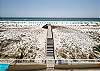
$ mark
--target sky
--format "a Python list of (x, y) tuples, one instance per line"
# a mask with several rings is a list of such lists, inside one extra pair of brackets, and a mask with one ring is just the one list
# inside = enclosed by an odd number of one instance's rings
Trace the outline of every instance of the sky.
[(3, 17), (100, 17), (100, 0), (0, 0), (0, 16)]

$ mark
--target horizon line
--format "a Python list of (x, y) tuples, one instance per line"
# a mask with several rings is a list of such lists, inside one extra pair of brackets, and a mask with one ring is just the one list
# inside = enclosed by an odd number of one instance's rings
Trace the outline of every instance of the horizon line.
[(100, 16), (98, 17), (55, 17), (43, 16), (39, 16), (41, 17), (37, 16), (32, 16), (34, 17), (30, 16), (0, 16), (0, 18), (100, 18)]

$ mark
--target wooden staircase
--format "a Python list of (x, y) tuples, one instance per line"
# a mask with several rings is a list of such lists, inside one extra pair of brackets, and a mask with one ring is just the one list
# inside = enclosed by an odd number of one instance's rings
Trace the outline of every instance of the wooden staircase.
[(50, 23), (48, 26), (47, 39), (47, 59), (46, 64), (47, 62), (47, 67), (46, 71), (54, 71), (54, 62), (55, 64), (54, 57), (54, 45), (53, 34), (52, 29)]

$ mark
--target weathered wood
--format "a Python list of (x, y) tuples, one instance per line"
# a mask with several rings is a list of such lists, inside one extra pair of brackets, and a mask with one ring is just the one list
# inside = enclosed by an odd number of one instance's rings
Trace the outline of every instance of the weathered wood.
[(49, 23), (48, 28), (47, 37), (47, 61), (46, 64), (47, 62), (47, 67), (46, 71), (54, 71), (54, 60), (52, 61), (53, 60), (48, 60), (49, 59), (54, 59), (54, 46), (53, 34), (51, 25)]

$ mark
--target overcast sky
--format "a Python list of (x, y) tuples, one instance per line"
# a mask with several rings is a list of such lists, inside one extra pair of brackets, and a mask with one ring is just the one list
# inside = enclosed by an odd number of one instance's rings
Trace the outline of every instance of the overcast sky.
[(100, 15), (100, 0), (0, 0), (0, 16), (6, 17), (4, 16), (10, 17), (12, 16), (17, 17), (21, 16), (22, 17), (99, 17)]

